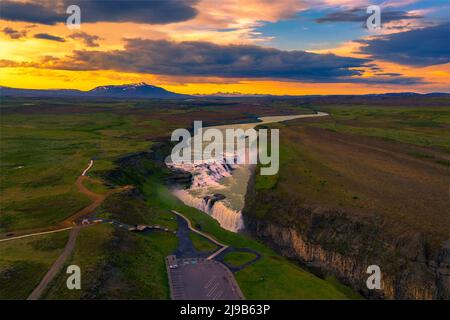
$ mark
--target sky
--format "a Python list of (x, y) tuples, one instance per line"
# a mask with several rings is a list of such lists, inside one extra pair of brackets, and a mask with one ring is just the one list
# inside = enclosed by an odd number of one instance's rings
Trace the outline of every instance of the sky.
[[(448, 0), (315, 0), (63, 0), (0, 0), (0, 86), (41, 89), (67, 88), (89, 90), (97, 86), (143, 82), (163, 87), (174, 92), (189, 94), (210, 94), (220, 92), (252, 94), (298, 95), (309, 94), (358, 94), (392, 92), (450, 92), (449, 21), (450, 6)], [(375, 30), (367, 28), (367, 6), (378, 5), (381, 13), (381, 27)], [(80, 7), (80, 28), (69, 28), (66, 22), (70, 14), (65, 12), (71, 4)]]

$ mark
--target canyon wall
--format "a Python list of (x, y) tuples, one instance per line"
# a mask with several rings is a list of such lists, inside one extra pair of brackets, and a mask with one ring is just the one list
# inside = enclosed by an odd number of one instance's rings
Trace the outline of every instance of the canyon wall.
[[(426, 235), (419, 233), (412, 235), (393, 236), (386, 232), (386, 222), (376, 216), (359, 216), (340, 210), (321, 207), (306, 207), (292, 199), (287, 199), (273, 193), (255, 191), (253, 177), (249, 184), (243, 216), (245, 227), (248, 231), (283, 255), (300, 263), (321, 276), (334, 275), (338, 280), (371, 299), (450, 299), (450, 248), (449, 241), (434, 246)], [(365, 282), (369, 276), (366, 272), (368, 265), (378, 265), (381, 269), (381, 290), (369, 290)]]

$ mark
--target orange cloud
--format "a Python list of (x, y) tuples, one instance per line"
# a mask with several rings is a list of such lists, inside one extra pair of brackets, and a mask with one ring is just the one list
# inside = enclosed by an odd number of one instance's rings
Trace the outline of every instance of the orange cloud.
[[(82, 39), (70, 36), (79, 31), (100, 37), (99, 46), (95, 50), (106, 51), (123, 49), (124, 38), (167, 39), (179, 42), (188, 40), (195, 41), (206, 41), (218, 44), (246, 44), (263, 42), (271, 39), (255, 30), (265, 22), (274, 22), (292, 17), (299, 12), (313, 6), (312, 1), (284, 0), (228, 0), (224, 1), (210, 0), (200, 0), (196, 6), (199, 12), (197, 16), (189, 20), (162, 25), (152, 25), (128, 22), (124, 23), (101, 22), (97, 23), (82, 23), (81, 30), (70, 30), (64, 24), (48, 25), (37, 24), (32, 26), (28, 23), (0, 20), (1, 24), (18, 30), (27, 30), (26, 36), (14, 39), (0, 32), (0, 60), (9, 60), (9, 67), (0, 68), (1, 85), (15, 87), (38, 88), (74, 88), (87, 90), (99, 85), (118, 84), (143, 81), (159, 85), (176, 92), (192, 94), (199, 93), (232, 92), (282, 94), (333, 94), (382, 92), (391, 91), (416, 91), (423, 92), (433, 90), (448, 91), (449, 64), (422, 68), (415, 68), (379, 61), (374, 61), (374, 66), (379, 68), (385, 73), (398, 73), (408, 77), (422, 77), (429, 83), (404, 86), (391, 84), (331, 83), (325, 84), (264, 80), (239, 79), (215, 77), (196, 77), (143, 74), (101, 70), (97, 71), (71, 71), (46, 69), (39, 62), (49, 56), (61, 58), (71, 54), (75, 50), (87, 49), (86, 44)], [(346, 42), (334, 48), (325, 50), (310, 50), (316, 53), (328, 52), (347, 57), (366, 58), (357, 51), (362, 44), (354, 42)], [(367, 5), (367, 1), (359, 0), (323, 0), (321, 5), (351, 7)], [(32, 38), (36, 33), (47, 33), (66, 39), (65, 43), (61, 43)], [(395, 0), (384, 2), (388, 6), (402, 6), (415, 0)], [(369, 77), (373, 75), (374, 70), (366, 69), (364, 76)], [(45, 63), (50, 66), (52, 61), (48, 59)], [(413, 20), (415, 27), (421, 22)]]

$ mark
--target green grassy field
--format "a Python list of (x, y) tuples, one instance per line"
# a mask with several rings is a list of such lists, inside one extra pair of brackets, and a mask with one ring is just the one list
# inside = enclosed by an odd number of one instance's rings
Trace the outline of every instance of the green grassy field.
[[(439, 243), (448, 233), (448, 228), (442, 221), (442, 212), (448, 211), (447, 197), (448, 183), (449, 142), (448, 127), (450, 113), (448, 107), (413, 108), (403, 107), (378, 107), (357, 106), (353, 107), (321, 107), (317, 109), (330, 113), (330, 117), (307, 121), (297, 120), (270, 126), (281, 130), (280, 161), (280, 170), (277, 175), (269, 176), (256, 175), (255, 188), (274, 202), (289, 198), (307, 206), (324, 206), (361, 213), (372, 213), (383, 214), (390, 222), (388, 229), (394, 234), (425, 232), (436, 238)], [(272, 206), (262, 202), (255, 209), (255, 216), (260, 218), (272, 211), (274, 219), (284, 219), (283, 212), (290, 215), (289, 210), (273, 211)]]
[[(73, 185), (76, 179), (87, 165), (89, 159), (93, 157), (99, 159), (92, 170), (93, 175), (98, 170), (113, 167), (113, 161), (118, 155), (147, 149), (151, 143), (137, 133), (132, 119), (125, 119), (114, 114), (92, 112), (87, 114), (59, 115), (46, 114), (41, 116), (20, 114), (2, 115), (1, 126), (1, 164), (3, 177), (0, 187), (2, 192), (1, 201), (2, 219), (8, 223), (1, 223), (0, 232), (44, 227), (61, 221), (85, 206), (90, 202), (84, 195), (78, 193)], [(113, 129), (132, 135), (136, 134), (130, 142), (125, 137), (112, 134)], [(42, 203), (46, 203), (45, 208), (39, 208)]]
[[(253, 299), (301, 299), (305, 298), (344, 299), (352, 297), (334, 282), (318, 278), (277, 254), (255, 239), (223, 230), (216, 221), (204, 213), (184, 205), (171, 195), (165, 184), (167, 171), (148, 159), (142, 165), (130, 163), (125, 169), (116, 161), (124, 156), (146, 151), (160, 141), (166, 142), (173, 128), (191, 127), (193, 120), (202, 119), (206, 125), (254, 120), (257, 115), (275, 115), (285, 113), (311, 112), (311, 108), (299, 106), (295, 101), (274, 101), (267, 103), (258, 100), (202, 102), (138, 101), (64, 101), (57, 99), (6, 99), (1, 107), (0, 132), (0, 166), (2, 173), (0, 188), (0, 234), (11, 232), (25, 232), (53, 227), (91, 202), (76, 190), (74, 182), (92, 157), (95, 161), (89, 175), (98, 180), (116, 186), (128, 184), (135, 185), (138, 189), (112, 195), (95, 211), (100, 215), (130, 224), (147, 224), (164, 226), (174, 231), (178, 228), (171, 210), (175, 209), (187, 215), (195, 226), (231, 246), (252, 248), (262, 254), (262, 260), (236, 274), (246, 298)], [(176, 249), (177, 238), (169, 233), (152, 233), (148, 235), (131, 234), (123, 230), (114, 230), (109, 226), (96, 226), (82, 230), (74, 255), (68, 263), (78, 263), (86, 265), (82, 292), (66, 292), (64, 285), (65, 274), (61, 274), (48, 292), (47, 299), (104, 298), (108, 297), (164, 299), (169, 295), (163, 257)], [(86, 187), (94, 192), (103, 193), (109, 190), (105, 185), (87, 182)], [(201, 250), (213, 250), (212, 245), (194, 237), (194, 243)], [(278, 177), (272, 177), (259, 184), (265, 188), (273, 188), (278, 182)], [(28, 101), (34, 102), (32, 106), (23, 106)], [(443, 145), (439, 137), (436, 145)], [(437, 156), (433, 161), (443, 160)]]
[(62, 231), (62, 232), (8, 241), (0, 243), (0, 299), (26, 299), (45, 274), (62, 251), (67, 241), (68, 237), (69, 231)]
[(81, 230), (77, 242), (73, 256), (65, 265), (78, 265), (81, 270), (81, 290), (67, 290), (66, 282), (68, 275), (63, 272), (51, 283), (47, 292), (43, 298), (47, 299), (148, 299), (168, 299), (169, 295), (164, 258), (172, 252), (177, 246), (177, 240), (175, 236), (167, 233), (155, 232), (144, 236), (121, 230), (116, 230), (108, 224), (90, 226)]
[(200, 251), (201, 252), (212, 252), (218, 248), (217, 245), (216, 245), (207, 239), (194, 232), (190, 232), (189, 236), (196, 250)]
[(118, 193), (120, 194), (115, 194), (106, 199), (106, 200), (96, 212), (98, 212), (97, 216), (101, 218), (101, 217), (115, 220), (132, 225), (142, 224), (151, 225), (157, 225), (165, 227), (172, 231), (176, 231), (178, 226), (175, 217), (170, 212), (152, 204), (147, 202), (143, 199), (137, 199), (127, 193)]
[(108, 193), (111, 189), (106, 186), (103, 181), (99, 180), (85, 180), (83, 183), (84, 186), (89, 190), (97, 194), (103, 194), (101, 195)]
[(425, 108), (397, 107), (383, 107), (354, 106), (337, 108), (329, 107), (321, 107), (317, 109), (330, 113), (332, 117), (327, 121), (318, 122), (313, 125), (315, 126), (338, 132), (375, 137), (391, 141), (401, 142), (426, 147), (430, 147), (447, 152), (449, 151), (449, 139), (448, 132), (450, 120), (450, 115), (448, 107), (429, 107)]
[[(95, 226), (84, 228), (80, 230), (75, 248), (71, 258), (67, 261), (65, 266), (59, 275), (49, 286), (48, 292), (44, 295), (43, 299), (78, 299), (90, 289), (101, 277), (100, 271), (105, 263), (107, 256), (105, 249), (112, 238), (113, 228), (109, 225), (95, 225)], [(69, 290), (66, 285), (66, 280), (69, 275), (64, 272), (68, 265), (76, 265), (80, 267), (81, 271), (81, 286), (84, 290)]]
[[(154, 141), (167, 140), (172, 130), (191, 126), (193, 120), (202, 119), (205, 124), (246, 121), (253, 119), (260, 114), (277, 114), (277, 108), (283, 108), (283, 112), (294, 113), (307, 110), (300, 107), (289, 105), (265, 106), (255, 102), (223, 102), (144, 100), (129, 101), (117, 100), (77, 100), (34, 98), (2, 98), (0, 124), (0, 169), (2, 174), (0, 184), (0, 234), (13, 231), (34, 231), (59, 223), (88, 204), (89, 200), (74, 188), (75, 181), (87, 165), (90, 159), (95, 159), (95, 164), (88, 174), (93, 177), (100, 178), (99, 173), (116, 168), (115, 162), (119, 157), (137, 152), (148, 151)], [(102, 194), (105, 190), (104, 186), (91, 184), (87, 187)]]
[(227, 253), (224, 257), (224, 261), (229, 264), (236, 267), (239, 267), (252, 260), (256, 258), (256, 255), (252, 253), (248, 252), (229, 252), (231, 253)]

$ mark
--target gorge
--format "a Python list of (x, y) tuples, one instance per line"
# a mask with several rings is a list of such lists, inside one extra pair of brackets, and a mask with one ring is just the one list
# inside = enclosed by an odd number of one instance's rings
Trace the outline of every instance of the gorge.
[[(194, 207), (210, 215), (219, 222), (222, 228), (230, 231), (237, 232), (243, 229), (244, 225), (242, 217), (242, 210), (245, 204), (245, 195), (250, 177), (256, 165), (248, 164), (231, 164), (224, 160), (219, 162), (212, 159), (207, 159), (190, 163), (173, 163), (169, 156), (166, 160), (166, 165), (173, 170), (189, 171), (192, 175), (192, 181), (188, 189), (173, 188), (173, 193), (183, 202), (187, 205)], [(213, 129), (217, 129), (223, 132), (228, 129), (240, 129), (245, 130), (253, 128), (259, 125), (296, 119), (327, 116), (327, 113), (320, 112), (318, 113), (310, 114), (258, 117), (259, 122), (234, 124), (209, 127)], [(236, 155), (225, 155), (225, 157), (236, 157)], [(232, 142), (226, 141), (225, 145)], [(195, 139), (195, 135), (191, 139)]]

